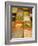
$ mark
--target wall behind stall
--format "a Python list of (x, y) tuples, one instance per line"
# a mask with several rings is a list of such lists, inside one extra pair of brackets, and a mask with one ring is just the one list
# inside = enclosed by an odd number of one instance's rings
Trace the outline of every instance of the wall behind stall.
[[(10, 1), (21, 2), (26, 2), (37, 3), (38, 5), (38, 0), (0, 0), (0, 46), (5, 46), (4, 44), (5, 42), (5, 25), (4, 27), (5, 23), (5, 1)], [(38, 43), (31, 43), (27, 44), (22, 44), (10, 45), (9, 46), (38, 46)], [(38, 14), (37, 16), (37, 20), (38, 20)], [(38, 10), (38, 9), (37, 8), (37, 10)], [(38, 35), (38, 34), (37, 33), (37, 35)], [(38, 37), (37, 38), (38, 40)], [(9, 45), (6, 45), (7, 46)], [(38, 23), (38, 22), (37, 22), (37, 23)]]

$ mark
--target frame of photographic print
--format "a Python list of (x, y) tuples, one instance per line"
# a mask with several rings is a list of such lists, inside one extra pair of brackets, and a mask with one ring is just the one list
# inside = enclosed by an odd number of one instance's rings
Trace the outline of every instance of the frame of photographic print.
[[(34, 43), (37, 42), (37, 4), (36, 3), (12, 2), (10, 1), (5, 2), (5, 44), (20, 44), (20, 43)], [(26, 42), (24, 38), (22, 40), (20, 40), (17, 38), (17, 39), (13, 39), (12, 42), (9, 41), (11, 40), (11, 25), (10, 24), (11, 24), (11, 12), (10, 12), (11, 6), (17, 6), (17, 7), (31, 7), (31, 8), (35, 8), (33, 13), (34, 13), (33, 19), (34, 18), (34, 21), (35, 23), (32, 25), (36, 28), (34, 28), (33, 32), (35, 32), (33, 33), (34, 36), (33, 37), (35, 38), (33, 40), (30, 41), (30, 40), (29, 41), (27, 40)], [(18, 39), (18, 41), (13, 42), (13, 40), (17, 40)], [(35, 12), (35, 13), (34, 12)]]

